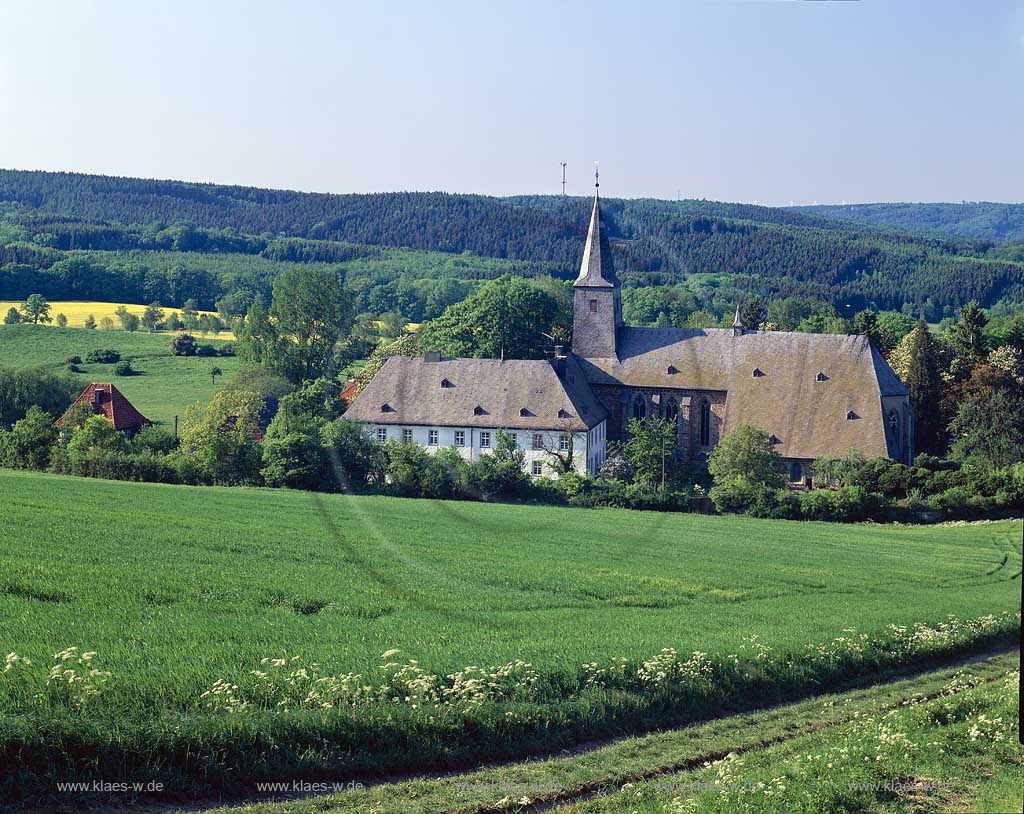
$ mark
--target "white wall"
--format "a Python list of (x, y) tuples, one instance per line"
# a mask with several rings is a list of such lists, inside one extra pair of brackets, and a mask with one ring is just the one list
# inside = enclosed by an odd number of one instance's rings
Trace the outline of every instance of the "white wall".
[[(497, 433), (500, 428), (488, 428), (376, 424), (367, 426), (372, 437), (378, 440), (381, 429), (387, 432), (387, 440), (404, 441), (403, 430), (411, 430), (412, 436), (411, 441), (423, 447), (431, 453), (445, 447), (455, 446), (465, 460), (474, 461), (492, 452), (497, 442)], [(573, 434), (573, 455), (576, 471), (593, 475), (597, 474), (606, 457), (606, 427), (604, 421), (587, 432), (577, 432)], [(540, 430), (535, 433), (542, 436), (540, 449), (533, 449), (534, 430), (503, 430), (508, 434), (514, 436), (520, 449), (524, 452), (526, 472), (533, 475), (533, 461), (541, 462), (541, 476), (556, 476), (550, 465), (554, 456), (546, 450), (558, 449), (558, 442), (563, 433), (558, 430)], [(481, 433), (490, 433), (490, 447), (481, 446)], [(431, 430), (437, 433), (437, 445), (429, 444)], [(463, 445), (456, 445), (456, 432), (463, 432)]]

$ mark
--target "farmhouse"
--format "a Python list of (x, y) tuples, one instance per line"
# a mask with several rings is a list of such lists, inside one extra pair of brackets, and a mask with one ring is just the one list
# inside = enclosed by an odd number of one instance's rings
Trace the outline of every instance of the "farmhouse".
[(90, 383), (76, 399), (71, 408), (53, 423), (61, 427), (72, 408), (84, 404), (90, 406), (94, 414), (103, 416), (109, 420), (115, 429), (131, 437), (144, 427), (153, 423), (140, 413), (112, 383)]
[(553, 442), (565, 450), (570, 436), (578, 470), (595, 474), (607, 456), (607, 442), (625, 439), (629, 419), (668, 419), (675, 423), (680, 453), (695, 461), (704, 461), (722, 436), (737, 426), (749, 423), (767, 432), (786, 463), (791, 483), (805, 482), (813, 459), (859, 450), (869, 457), (889, 457), (909, 464), (913, 458), (912, 416), (907, 389), (865, 336), (744, 330), (738, 312), (732, 329), (675, 329), (631, 327), (623, 325), (620, 283), (616, 275), (599, 197), (596, 193), (579, 275), (574, 283), (572, 352), (547, 361), (443, 359), (437, 354), (390, 358), (345, 415), (370, 425), (379, 440), (396, 439), (425, 445), (429, 449), (454, 444), (470, 460), (489, 452), (497, 429), (510, 430), (527, 453), (529, 472), (546, 474)]

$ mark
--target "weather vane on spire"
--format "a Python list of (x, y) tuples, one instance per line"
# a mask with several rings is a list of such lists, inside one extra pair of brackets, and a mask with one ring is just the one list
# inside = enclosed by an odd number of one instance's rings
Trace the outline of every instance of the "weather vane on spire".
[(594, 160), (595, 170), (595, 188), (599, 188), (599, 174), (598, 161)]

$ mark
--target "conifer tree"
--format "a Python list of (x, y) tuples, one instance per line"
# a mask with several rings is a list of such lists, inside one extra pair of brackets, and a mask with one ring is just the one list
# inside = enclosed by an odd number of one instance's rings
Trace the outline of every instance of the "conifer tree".
[(942, 395), (942, 382), (940, 376), (940, 359), (936, 342), (922, 317), (915, 327), (910, 337), (906, 383), (910, 394), (910, 400), (915, 416), (915, 445), (919, 451), (934, 454), (943, 454), (946, 446), (946, 434), (940, 406)]

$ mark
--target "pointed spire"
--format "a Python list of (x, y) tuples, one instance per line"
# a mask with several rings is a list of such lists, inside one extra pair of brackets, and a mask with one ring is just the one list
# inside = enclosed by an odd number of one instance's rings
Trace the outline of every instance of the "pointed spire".
[(733, 325), (733, 331), (734, 335), (742, 335), (744, 331), (744, 326), (740, 314), (740, 305), (737, 303)]
[(579, 274), (573, 287), (595, 287), (612, 288), (620, 286), (615, 274), (610, 246), (600, 206), (598, 169), (595, 161), (595, 191), (594, 202)]

